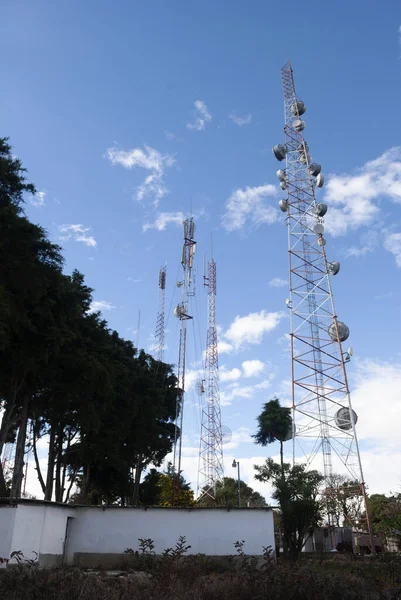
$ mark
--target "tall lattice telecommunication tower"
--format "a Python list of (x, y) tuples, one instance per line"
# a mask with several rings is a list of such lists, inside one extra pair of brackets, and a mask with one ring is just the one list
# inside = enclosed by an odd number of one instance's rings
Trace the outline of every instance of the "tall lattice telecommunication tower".
[(159, 289), (159, 303), (156, 323), (154, 351), (158, 361), (163, 362), (164, 357), (165, 339), (165, 305), (166, 283), (166, 266), (160, 268), (158, 285)]
[(208, 264), (208, 270), (204, 277), (204, 282), (208, 295), (208, 317), (205, 368), (205, 379), (201, 384), (202, 392), (201, 396), (203, 400), (199, 462), (198, 485), (198, 494), (202, 497), (207, 497), (214, 500), (216, 496), (216, 486), (218, 482), (223, 483), (224, 479), (223, 460), (223, 441), (219, 389), (219, 373), (216, 316), (216, 262), (212, 259)]
[(289, 275), (289, 297), (287, 304), (290, 314), (291, 340), (293, 430), (288, 437), (293, 443), (293, 460), (301, 459), (316, 468), (322, 468), (328, 489), (333, 471), (346, 474), (360, 485), (360, 492), (366, 502), (366, 491), (356, 432), (357, 415), (352, 407), (346, 369), (352, 350), (343, 351), (342, 344), (349, 336), (349, 328), (337, 318), (330, 279), (339, 272), (340, 264), (336, 261), (329, 262), (326, 255), (323, 218), (328, 209), (327, 205), (317, 201), (315, 192), (324, 186), (324, 178), (320, 165), (312, 161), (308, 145), (304, 138), (305, 121), (300, 118), (306, 111), (305, 105), (296, 95), (292, 68), (289, 61), (281, 70), (285, 115), (285, 143), (274, 146), (273, 152), (278, 161), (285, 161), (286, 168), (277, 171), (281, 189), (286, 192), (286, 197), (279, 202), (280, 209), (285, 213), (288, 235)]
[(194, 295), (195, 291), (194, 283), (192, 279), (194, 254), (196, 249), (196, 243), (194, 239), (195, 229), (194, 219), (192, 217), (183, 221), (184, 237), (181, 262), (183, 270), (183, 279), (176, 284), (182, 289), (182, 299), (173, 312), (180, 321), (179, 352), (177, 370), (178, 388), (175, 424), (175, 438), (173, 458), (174, 473), (179, 476), (181, 469), (182, 439), (184, 406), (185, 386), (186, 352), (187, 330), (187, 321), (193, 318), (189, 314), (189, 298)]

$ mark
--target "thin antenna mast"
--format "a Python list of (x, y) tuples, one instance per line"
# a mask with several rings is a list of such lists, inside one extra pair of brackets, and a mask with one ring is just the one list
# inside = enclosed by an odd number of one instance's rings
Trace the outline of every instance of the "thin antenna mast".
[(189, 314), (189, 298), (194, 295), (194, 287), (192, 279), (193, 260), (196, 248), (196, 243), (194, 239), (195, 229), (194, 219), (192, 217), (183, 221), (184, 237), (184, 242), (182, 250), (182, 257), (181, 262), (183, 270), (183, 280), (177, 283), (178, 287), (182, 287), (182, 301), (177, 306), (174, 311), (175, 315), (180, 321), (179, 353), (177, 371), (178, 389), (176, 409), (174, 450), (173, 455), (173, 461), (174, 473), (179, 477), (181, 470), (183, 420), (185, 388), (186, 352), (187, 328), (187, 321), (193, 318)]
[(223, 484), (224, 480), (223, 455), (223, 447), (219, 386), (219, 373), (216, 316), (216, 264), (213, 258), (208, 263), (208, 271), (204, 278), (204, 283), (208, 296), (208, 320), (205, 365), (205, 389), (203, 389), (203, 382), (201, 391), (204, 391), (205, 401), (202, 406), (202, 417), (198, 480), (198, 499), (205, 497), (215, 500), (217, 483)]
[(156, 358), (159, 362), (163, 362), (164, 357), (165, 337), (165, 305), (166, 283), (166, 266), (160, 268), (158, 285), (159, 289), (159, 301), (157, 318), (156, 322), (155, 339), (155, 345), (154, 349)]
[[(328, 207), (316, 200), (315, 191), (323, 186), (324, 180), (320, 165), (312, 161), (308, 145), (303, 135), (306, 124), (300, 117), (306, 112), (305, 104), (296, 96), (292, 67), (289, 61), (281, 70), (285, 113), (285, 145), (279, 144), (273, 147), (273, 153), (279, 161), (286, 160), (286, 168), (277, 171), (281, 189), (286, 192), (286, 198), (279, 201), (280, 208), (287, 216), (290, 294), (287, 304), (290, 312), (292, 376), (292, 395), (293, 429), (292, 433), (294, 462), (299, 448), (309, 467), (321, 458), (327, 491), (330, 487), (334, 458), (336, 470), (342, 467), (352, 479), (359, 481), (359, 492), (366, 502), (366, 491), (355, 426), (358, 417), (352, 408), (345, 363), (349, 360), (349, 353), (343, 351), (342, 344), (349, 336), (349, 328), (337, 318), (331, 286), (331, 277), (339, 273), (340, 265), (337, 261), (328, 262), (325, 251), (324, 220)], [(366, 505), (367, 525), (373, 548), (373, 539)]]

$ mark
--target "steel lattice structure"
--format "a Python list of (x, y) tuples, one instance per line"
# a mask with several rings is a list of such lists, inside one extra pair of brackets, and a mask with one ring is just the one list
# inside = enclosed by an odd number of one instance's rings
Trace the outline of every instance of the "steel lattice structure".
[(166, 266), (160, 268), (159, 275), (159, 280), (158, 284), (159, 288), (159, 301), (157, 318), (156, 322), (155, 339), (155, 345), (154, 347), (157, 361), (163, 362), (164, 357), (165, 337), (165, 307), (166, 273)]
[(180, 319), (179, 352), (177, 370), (177, 385), (179, 392), (177, 396), (175, 427), (175, 437), (173, 459), (174, 473), (179, 475), (181, 471), (182, 437), (184, 407), (185, 385), (186, 353), (187, 329), (187, 321), (193, 318), (189, 314), (189, 298), (194, 295), (194, 287), (192, 279), (193, 261), (196, 247), (196, 243), (194, 239), (195, 227), (194, 219), (192, 217), (183, 221), (184, 239), (181, 262), (183, 270), (183, 280), (177, 283), (182, 290), (182, 301), (177, 306), (174, 311), (175, 316)]
[(326, 256), (323, 219), (327, 206), (316, 201), (315, 191), (325, 183), (320, 165), (313, 163), (303, 133), (306, 123), (299, 118), (305, 111), (305, 106), (296, 95), (291, 63), (287, 63), (281, 71), (285, 113), (285, 145), (274, 146), (273, 152), (278, 160), (286, 160), (286, 170), (277, 172), (282, 190), (287, 190), (287, 198), (280, 201), (280, 207), (287, 215), (286, 220), (288, 235), (289, 279), (290, 296), (287, 303), (290, 313), (291, 341), (293, 429), (292, 433), (293, 461), (300, 459), (317, 468), (322, 467), (328, 488), (335, 464), (335, 471), (344, 470), (351, 479), (360, 483), (362, 496), (366, 499), (365, 485), (355, 426), (357, 417), (352, 408), (346, 369), (349, 353), (342, 350), (342, 342), (348, 337), (349, 331), (345, 324), (337, 319), (330, 278), (339, 271), (339, 265), (336, 261), (329, 263)]
[(221, 418), (219, 387), (219, 372), (216, 315), (216, 262), (212, 259), (208, 264), (208, 271), (204, 278), (204, 282), (208, 295), (208, 319), (205, 366), (204, 392), (202, 396), (204, 400), (202, 408), (202, 416), (198, 479), (198, 494), (202, 497), (208, 497), (215, 500), (217, 482), (223, 483), (224, 479)]

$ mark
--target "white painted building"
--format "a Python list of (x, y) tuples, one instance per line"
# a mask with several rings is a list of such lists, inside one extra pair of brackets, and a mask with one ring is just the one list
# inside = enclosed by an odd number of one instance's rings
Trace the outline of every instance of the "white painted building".
[(40, 567), (79, 564), (83, 566), (113, 566), (119, 562), (128, 547), (138, 551), (140, 538), (153, 539), (156, 554), (160, 554), (167, 548), (174, 547), (179, 537), (184, 536), (191, 547), (187, 554), (203, 554), (211, 556), (225, 556), (235, 554), (234, 542), (245, 540), (244, 550), (246, 554), (260, 556), (263, 552), (263, 547), (275, 547), (274, 536), (273, 510), (269, 508), (243, 508), (237, 509), (215, 508), (148, 508), (105, 506), (73, 506), (33, 500), (24, 500), (14, 504), (0, 503), (0, 562), (8, 559), (13, 551), (21, 551), (27, 559), (33, 558), (37, 552)]

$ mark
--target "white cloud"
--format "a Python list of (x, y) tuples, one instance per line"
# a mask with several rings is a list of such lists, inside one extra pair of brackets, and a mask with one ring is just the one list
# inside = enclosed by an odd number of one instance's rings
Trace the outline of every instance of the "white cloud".
[(233, 348), (232, 344), (229, 343), (223, 340), (219, 340), (218, 343), (218, 352), (219, 356), (220, 354), (232, 352), (234, 348)]
[(328, 232), (335, 236), (345, 235), (349, 231), (363, 226), (367, 226), (373, 223), (379, 215), (378, 201), (382, 198), (387, 198), (396, 203), (401, 203), (401, 147), (394, 147), (384, 153), (376, 159), (368, 162), (362, 167), (357, 170), (355, 174), (335, 175), (330, 176), (326, 186), (324, 200), (329, 204), (329, 211), (326, 218), (326, 227)]
[(197, 382), (203, 380), (205, 375), (204, 370), (202, 369), (187, 369), (185, 375), (185, 391), (187, 392), (194, 388)]
[(229, 117), (236, 125), (241, 127), (242, 126), (250, 124), (252, 121), (252, 114), (250, 113), (242, 118), (234, 113), (230, 113)]
[(91, 231), (91, 227), (85, 227), (81, 224), (66, 224), (59, 226), (59, 232), (64, 234), (58, 238), (63, 241), (68, 241), (72, 239), (74, 241), (83, 243), (90, 247), (96, 247), (97, 243), (95, 239), (92, 235), (87, 235)]
[(181, 212), (163, 212), (158, 214), (158, 215), (153, 223), (145, 223), (142, 227), (143, 233), (151, 229), (155, 229), (158, 231), (164, 231), (169, 224), (179, 225), (180, 226), (184, 220), (184, 214)]
[(46, 192), (42, 191), (38, 191), (40, 192), (37, 192), (29, 198), (29, 203), (34, 206), (38, 208), (44, 206), (45, 204), (44, 200), (46, 195)]
[(221, 382), (224, 382), (238, 380), (241, 376), (242, 375), (240, 369), (236, 368), (230, 369), (232, 370), (227, 370), (223, 365), (219, 370), (219, 377)]
[(262, 309), (259, 313), (251, 313), (243, 317), (237, 316), (229, 327), (224, 335), (225, 339), (236, 349), (242, 348), (245, 344), (257, 344), (261, 343), (264, 333), (269, 332), (277, 327), (284, 315), (284, 312), (268, 312)]
[(164, 184), (163, 179), (166, 169), (172, 166), (175, 161), (174, 157), (170, 155), (162, 155), (158, 150), (145, 145), (144, 149), (136, 148), (129, 150), (121, 150), (115, 147), (107, 149), (107, 157), (113, 165), (120, 165), (127, 169), (137, 168), (142, 168), (151, 172), (137, 189), (136, 198), (139, 202), (148, 197), (153, 197), (153, 204), (157, 207), (160, 201), (168, 192)]
[(258, 360), (247, 360), (242, 363), (242, 367), (244, 374), (245, 377), (252, 377), (260, 375), (265, 369), (265, 365), (262, 361)]
[(95, 312), (109, 311), (115, 308), (115, 306), (111, 303), (107, 301), (102, 300), (100, 301), (92, 301), (88, 314), (91, 314)]
[(276, 288), (283, 287), (288, 285), (288, 281), (279, 277), (274, 277), (273, 279), (269, 281), (268, 285), (270, 286), (268, 287)]
[(274, 185), (267, 184), (263, 186), (240, 188), (233, 192), (229, 199), (226, 202), (226, 212), (223, 217), (222, 222), (224, 228), (228, 231), (238, 230), (244, 227), (248, 221), (252, 226), (257, 226), (263, 223), (272, 224), (278, 219), (278, 211), (272, 205), (265, 205), (263, 199), (267, 197), (272, 197), (276, 195), (277, 191)]
[(392, 253), (395, 257), (396, 263), (398, 267), (401, 267), (401, 232), (397, 233), (394, 233), (387, 236), (383, 244), (384, 249)]
[(196, 100), (194, 103), (195, 110), (194, 111), (194, 123), (187, 123), (187, 128), (191, 130), (201, 131), (205, 129), (205, 125), (212, 120), (212, 116), (209, 111), (204, 101), (200, 100)]

